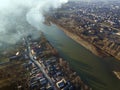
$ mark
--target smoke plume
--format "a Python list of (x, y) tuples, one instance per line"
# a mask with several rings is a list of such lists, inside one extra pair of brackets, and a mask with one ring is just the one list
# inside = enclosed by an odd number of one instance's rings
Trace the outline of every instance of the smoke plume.
[(40, 22), (41, 24), (44, 20), (44, 16), (42, 15), (46, 12), (49, 12), (49, 9), (53, 8), (54, 9), (58, 8), (59, 7), (63, 4), (67, 2), (69, 0), (0, 0), (0, 45), (1, 47), (3, 43), (6, 43), (13, 44), (20, 40), (21, 36), (22, 38), (23, 36), (28, 34), (34, 30), (36, 29), (34, 28), (40, 29)]

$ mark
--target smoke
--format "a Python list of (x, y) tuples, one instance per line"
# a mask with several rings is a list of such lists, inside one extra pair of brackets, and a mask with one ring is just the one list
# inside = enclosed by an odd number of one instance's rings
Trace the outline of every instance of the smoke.
[(43, 23), (44, 19), (44, 13), (49, 12), (49, 11), (51, 8), (55, 9), (59, 7), (61, 7), (61, 5), (69, 1), (67, 0), (0, 0), (0, 47), (3, 43), (14, 44), (22, 38), (23, 36), (28, 34), (35, 30), (35, 28), (39, 30), (40, 30), (40, 26), (41, 24), (39, 23)]
[(35, 7), (31, 9), (29, 13), (27, 13), (27, 21), (34, 26), (39, 29), (40, 27), (40, 25), (37, 25), (44, 21), (44, 16), (43, 15), (44, 13), (49, 11), (50, 8), (57, 8), (61, 6), (62, 4), (67, 2), (69, 0), (51, 0), (53, 1), (49, 0), (45, 0), (43, 1), (39, 1), (39, 4), (35, 6)]
[(100, 1), (104, 2), (115, 1), (120, 1), (118, 0), (68, 0), (71, 1), (76, 1), (89, 2), (99, 2)]

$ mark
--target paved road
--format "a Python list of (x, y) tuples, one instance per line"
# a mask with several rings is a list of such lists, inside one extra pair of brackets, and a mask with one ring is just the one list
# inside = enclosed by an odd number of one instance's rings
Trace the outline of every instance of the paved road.
[(48, 75), (45, 70), (39, 62), (34, 59), (32, 54), (31, 53), (31, 49), (28, 41), (26, 40), (27, 49), (30, 60), (36, 65), (37, 65), (37, 66), (42, 72), (49, 82), (54, 88), (54, 90), (57, 90), (54, 84), (51, 79)]

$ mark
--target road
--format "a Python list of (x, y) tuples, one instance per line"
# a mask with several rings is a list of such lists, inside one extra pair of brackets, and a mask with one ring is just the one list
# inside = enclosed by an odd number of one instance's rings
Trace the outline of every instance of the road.
[(54, 84), (51, 79), (48, 75), (45, 70), (39, 62), (34, 59), (32, 53), (31, 55), (31, 50), (29, 42), (26, 38), (25, 40), (27, 47), (28, 54), (31, 61), (36, 65), (37, 65), (37, 66), (42, 72), (52, 86), (53, 86), (54, 90), (57, 90)]

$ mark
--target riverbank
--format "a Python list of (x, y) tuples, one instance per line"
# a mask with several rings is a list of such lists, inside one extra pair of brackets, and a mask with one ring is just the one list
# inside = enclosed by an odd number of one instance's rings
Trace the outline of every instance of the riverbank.
[[(119, 36), (115, 33), (120, 31), (118, 29), (105, 25), (105, 24), (100, 22), (96, 22), (86, 14), (81, 11), (79, 11), (82, 7), (78, 9), (78, 7), (77, 7), (72, 10), (71, 4), (74, 3), (75, 6), (80, 5), (78, 4), (73, 2), (71, 3), (67, 3), (69, 4), (62, 7), (56, 11), (52, 13), (50, 13), (49, 17), (45, 17), (47, 18), (46, 20), (50, 21), (63, 28), (62, 30), (71, 38), (75, 41), (83, 46), (87, 49), (91, 51), (93, 53), (98, 56), (102, 56), (102, 55), (106, 57), (107, 56), (112, 56), (119, 60), (120, 60), (120, 53)], [(87, 46), (86, 44), (87, 41)], [(85, 40), (85, 44), (84, 42)], [(66, 30), (63, 30), (64, 29)]]
[(113, 72), (120, 81), (120, 72), (113, 71)]
[[(86, 49), (90, 51), (94, 54), (98, 56), (104, 58), (102, 57), (107, 57), (112, 56), (102, 50), (98, 48), (92, 44), (84, 40), (83, 38), (73, 34), (74, 33), (69, 32), (69, 30), (65, 30), (67, 29), (63, 27), (56, 22), (51, 20), (51, 23), (55, 24), (59, 29), (60, 27), (60, 31), (61, 30), (69, 37), (75, 41), (79, 44), (86, 48)], [(116, 77), (116, 78), (120, 79), (118, 77), (119, 73), (115, 72), (117, 73), (113, 73)], [(112, 70), (111, 72), (113, 72)], [(49, 21), (49, 23), (50, 23), (50, 22)]]
[[(112, 65), (114, 65), (114, 61), (115, 61), (119, 61), (114, 58), (110, 57), (106, 58), (100, 58), (93, 54), (88, 50), (86, 49), (81, 45), (77, 43), (66, 35), (63, 31), (59, 29), (56, 25), (51, 23), (51, 26), (44, 26), (46, 27), (42, 29), (47, 39), (52, 45), (52, 46), (56, 48), (62, 58), (64, 58), (70, 64), (71, 68), (77, 72), (79, 76), (83, 79), (86, 84), (93, 88), (93, 90), (114, 90), (114, 87), (119, 88), (116, 90), (119, 90), (120, 88), (119, 83), (120, 85), (120, 80), (117, 79), (112, 73), (113, 70), (118, 71), (115, 69), (110, 69), (108, 65), (110, 65), (105, 63), (107, 59), (110, 64), (112, 60), (113, 61)], [(115, 63), (119, 64), (117, 62)], [(120, 64), (119, 65), (120, 67)]]
[(65, 29), (65, 28), (53, 21), (50, 23), (53, 23), (59, 27), (60, 29), (61, 30), (69, 37), (75, 41), (79, 44), (81, 45), (90, 51), (94, 54), (100, 57), (102, 57), (111, 56), (109, 54), (101, 50), (92, 44), (86, 41), (81, 37), (74, 34), (75, 33), (68, 32), (70, 31)]
[[(43, 33), (42, 33), (40, 37), (40, 39), (33, 40), (32, 38), (28, 38), (32, 41), (30, 43), (31, 49), (28, 51), (31, 51), (35, 53), (30, 53), (32, 54), (28, 56), (31, 58), (31, 62), (32, 60), (39, 68), (51, 84), (52, 86), (57, 85), (58, 82), (63, 79), (67, 82), (68, 81), (73, 84), (74, 88), (74, 89), (71, 90), (81, 90), (79, 89), (86, 90), (93, 90), (90, 88), (85, 84), (83, 82), (81, 79), (81, 77), (77, 75), (75, 71), (72, 69), (67, 61), (60, 57), (57, 51), (50, 43), (46, 38)], [(34, 55), (36, 59), (32, 59), (31, 56)], [(58, 86), (57, 86), (57, 88), (60, 88)], [(63, 89), (66, 87), (61, 88)], [(37, 74), (36, 72), (35, 74)], [(58, 89), (56, 89), (58, 90), (60, 89)]]

